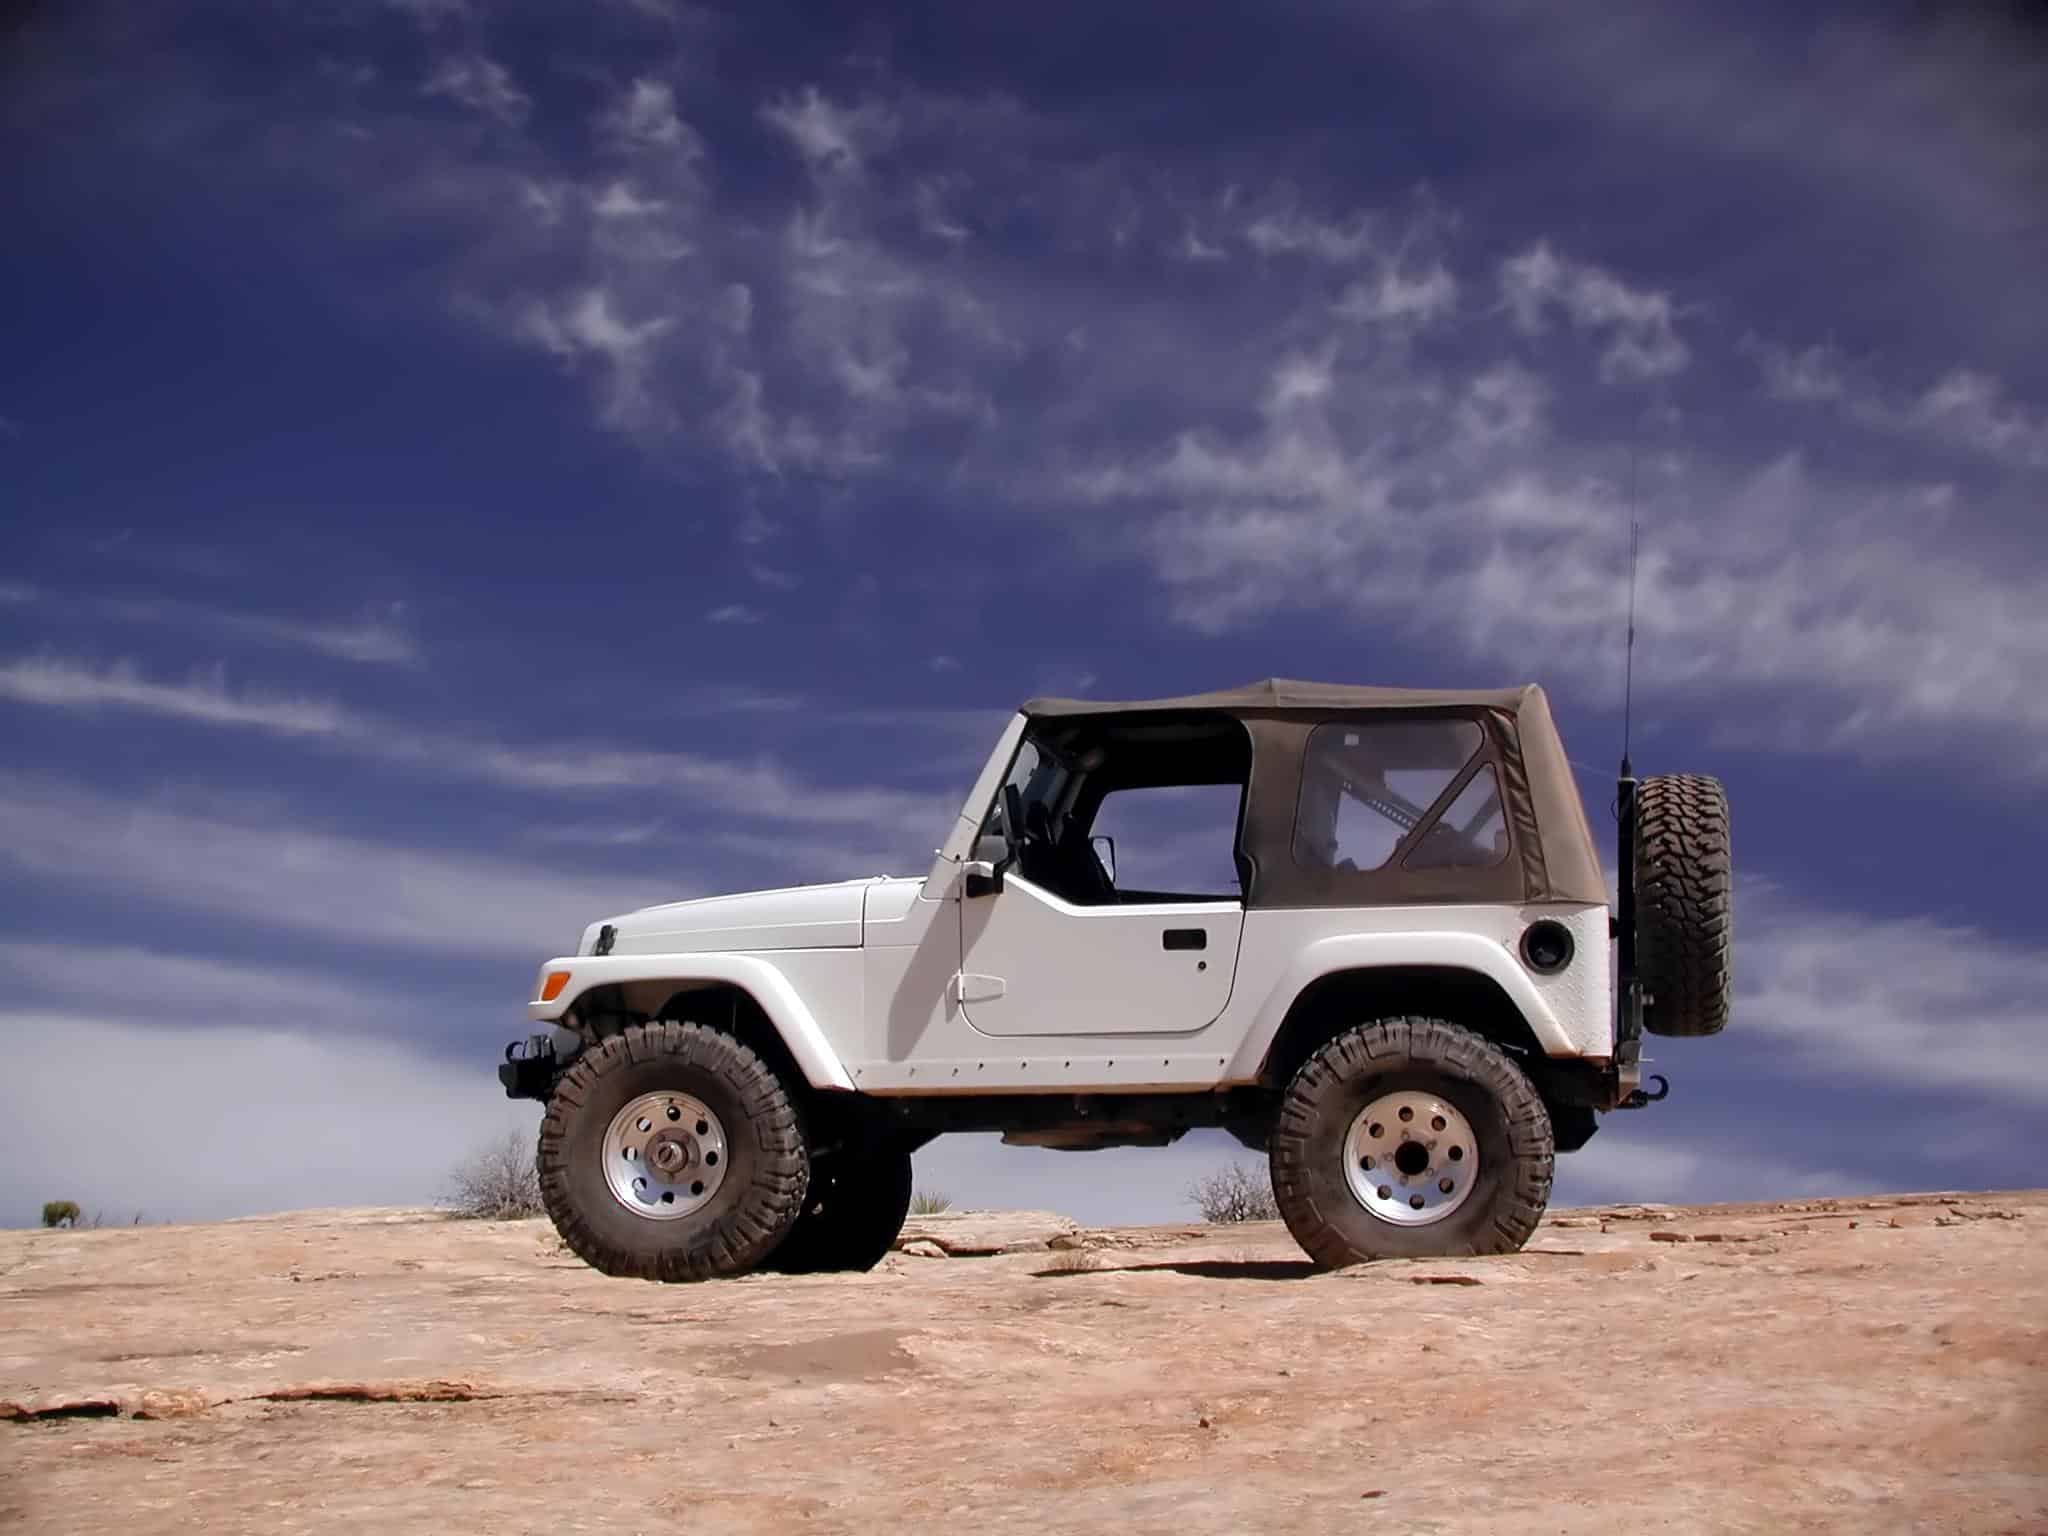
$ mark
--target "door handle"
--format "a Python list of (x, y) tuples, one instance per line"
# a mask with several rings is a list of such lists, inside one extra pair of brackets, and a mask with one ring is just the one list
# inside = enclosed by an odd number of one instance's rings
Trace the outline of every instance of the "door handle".
[(1197, 951), (1206, 949), (1208, 935), (1204, 928), (1171, 928), (1164, 930), (1162, 937), (1163, 948), (1168, 951)]

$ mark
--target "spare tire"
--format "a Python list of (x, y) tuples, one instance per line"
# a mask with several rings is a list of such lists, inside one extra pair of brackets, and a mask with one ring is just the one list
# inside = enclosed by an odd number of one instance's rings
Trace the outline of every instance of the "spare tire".
[(1647, 776), (1635, 786), (1634, 890), (1637, 970), (1645, 992), (1644, 1029), (1667, 1038), (1717, 1035), (1727, 1024), (1731, 997), (1732, 888), (1729, 809), (1725, 792), (1719, 780), (1699, 774)]

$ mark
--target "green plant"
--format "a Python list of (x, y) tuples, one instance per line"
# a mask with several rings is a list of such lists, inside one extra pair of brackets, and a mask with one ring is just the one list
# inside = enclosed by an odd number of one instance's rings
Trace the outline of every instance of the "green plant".
[(1265, 1169), (1234, 1162), (1195, 1182), (1187, 1192), (1205, 1222), (1216, 1224), (1234, 1224), (1278, 1219), (1279, 1212)]
[(46, 1228), (53, 1228), (78, 1225), (81, 1214), (80, 1207), (73, 1201), (64, 1200), (47, 1202), (43, 1205), (41, 1215), (42, 1225)]
[(500, 1139), (478, 1149), (460, 1162), (451, 1173), (452, 1187), (445, 1200), (456, 1217), (489, 1220), (520, 1220), (543, 1214), (533, 1143), (518, 1131), (509, 1131)]
[(940, 1192), (919, 1190), (913, 1194), (909, 1209), (911, 1215), (924, 1216), (940, 1214), (951, 1209), (953, 1203), (950, 1197)]

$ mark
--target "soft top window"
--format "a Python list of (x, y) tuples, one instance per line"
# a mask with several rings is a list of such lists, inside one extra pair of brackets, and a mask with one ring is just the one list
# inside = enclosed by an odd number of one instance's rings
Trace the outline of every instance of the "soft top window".
[[(1476, 721), (1458, 717), (1335, 721), (1314, 727), (1307, 739), (1293, 838), (1294, 860), (1309, 868), (1359, 872), (1383, 868), (1428, 819), (1432, 808), (1458, 783), (1482, 748), (1483, 734)], [(1494, 782), (1490, 768), (1474, 777), (1456, 799), (1460, 817), (1449, 838), (1432, 841), (1428, 833), (1408, 859), (1409, 868), (1491, 864), (1506, 854), (1504, 837), (1496, 852), (1494, 832), (1485, 823)], [(1475, 837), (1468, 848), (1464, 829), (1468, 822)], [(1497, 812), (1499, 795), (1492, 793), (1491, 806)]]

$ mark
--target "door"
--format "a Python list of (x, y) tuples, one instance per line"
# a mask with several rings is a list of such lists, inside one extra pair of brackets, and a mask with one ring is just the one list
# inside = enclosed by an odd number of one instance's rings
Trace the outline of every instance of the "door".
[(962, 901), (963, 961), (959, 984), (963, 1012), (976, 1031), (993, 1036), (1117, 1035), (1193, 1032), (1218, 1019), (1228, 1003), (1244, 917), (1240, 902), (1220, 902), (1101, 906), (1073, 906), (1012, 873), (995, 894)]
[(1087, 832), (1100, 868), (1101, 883), (1068, 878), (1083, 901), (1069, 900), (1037, 879), (1011, 871), (999, 892), (963, 899), (960, 995), (964, 1014), (976, 1031), (993, 1036), (1101, 1036), (1192, 1033), (1217, 1020), (1229, 1002), (1243, 921), (1235, 847), (1241, 810), (1242, 784), (1151, 785), (1115, 790), (1086, 803)]

